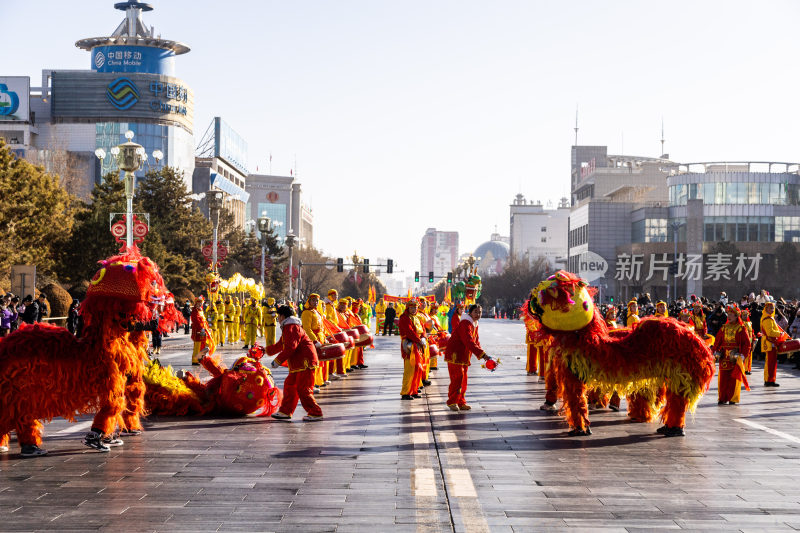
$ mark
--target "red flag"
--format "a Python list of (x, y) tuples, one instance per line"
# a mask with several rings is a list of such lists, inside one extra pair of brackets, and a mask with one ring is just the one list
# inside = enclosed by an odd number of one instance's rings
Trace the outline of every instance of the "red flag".
[(742, 358), (736, 357), (736, 364), (732, 371), (732, 377), (737, 380), (741, 382), (747, 391), (751, 390), (747, 381), (744, 367)]

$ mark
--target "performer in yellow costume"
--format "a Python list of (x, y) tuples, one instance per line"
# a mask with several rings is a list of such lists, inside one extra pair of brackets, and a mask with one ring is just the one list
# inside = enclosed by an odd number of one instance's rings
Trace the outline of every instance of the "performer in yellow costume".
[(667, 304), (663, 301), (657, 301), (655, 308), (655, 312), (654, 317), (668, 318), (669, 317), (667, 309)]
[[(213, 342), (216, 346), (218, 339), (218, 335), (216, 330), (218, 313), (217, 309), (215, 305), (212, 301), (209, 301), (208, 305), (205, 312), (205, 315), (212, 339)], [(195, 363), (196, 356), (193, 354), (192, 362)], [(196, 363), (199, 364), (199, 358)]]
[(223, 335), (226, 340), (229, 344), (232, 344), (239, 339), (234, 337), (235, 329), (234, 323), (235, 313), (235, 307), (232, 298), (228, 295), (225, 300), (225, 303), (223, 308), (224, 316), (225, 328)]
[(240, 304), (238, 297), (233, 297), (234, 309), (234, 343), (243, 339), (242, 334), (243, 334), (241, 326), (242, 316), (242, 312), (243, 310)]
[(275, 343), (276, 335), (276, 313), (275, 300), (272, 296), (266, 299), (267, 306), (262, 309), (262, 320), (265, 340), (265, 344), (269, 346)]
[[(326, 338), (322, 316), (317, 309), (319, 301), (319, 294), (313, 293), (308, 297), (301, 315), (301, 323), (303, 329), (314, 344), (318, 348), (325, 343)], [(320, 387), (326, 386), (329, 382), (327, 379), (327, 365), (322, 364), (316, 368), (315, 375), (315, 386)]]
[(377, 336), (380, 332), (385, 318), (386, 304), (383, 298), (383, 296), (375, 305), (376, 326), (375, 330)]
[[(345, 330), (350, 329), (350, 325), (348, 319), (348, 303), (346, 299), (342, 298), (342, 299), (337, 300), (336, 319), (335, 323), (340, 329)], [(336, 373), (340, 376), (344, 377), (350, 371), (350, 363), (354, 350), (352, 347), (351, 349), (347, 350), (344, 357), (336, 361)]]
[(776, 307), (774, 301), (768, 301), (764, 306), (762, 317), (760, 322), (762, 337), (762, 350), (765, 354), (764, 375), (764, 387), (777, 387), (780, 385), (776, 382), (777, 362), (777, 346), (789, 338), (788, 334), (784, 330), (778, 326), (774, 316)]
[(216, 303), (217, 315), (217, 342), (219, 346), (224, 346), (226, 331), (225, 310), (225, 306), (221, 299), (218, 299)]
[(257, 328), (261, 321), (261, 310), (257, 303), (256, 299), (250, 299), (249, 304), (244, 309), (245, 341), (244, 349), (255, 346), (257, 334)]
[(638, 302), (634, 299), (627, 304), (628, 309), (628, 313), (626, 323), (626, 327), (631, 327), (636, 323), (640, 321), (640, 317), (638, 315)]

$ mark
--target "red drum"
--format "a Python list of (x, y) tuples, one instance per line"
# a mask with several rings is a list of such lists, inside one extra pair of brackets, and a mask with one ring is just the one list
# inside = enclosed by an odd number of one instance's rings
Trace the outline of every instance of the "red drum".
[(358, 332), (355, 328), (345, 329), (344, 331), (347, 335), (354, 339), (356, 339), (360, 336), (360, 332)]
[(800, 351), (800, 339), (791, 339), (781, 343), (777, 347), (777, 353), (782, 354), (796, 352)]
[(429, 356), (432, 357), (438, 357), (440, 352), (439, 347), (435, 344), (431, 344), (429, 347)]
[(370, 332), (368, 326), (361, 324), (363, 325), (359, 325), (354, 328), (358, 331), (360, 335), (369, 334)]
[(321, 348), (317, 349), (318, 357), (319, 361), (327, 361), (334, 360), (342, 358), (345, 354), (345, 348), (344, 344), (340, 343), (333, 343), (331, 344), (324, 344)]
[(343, 343), (345, 350), (352, 348), (354, 346), (354, 342), (350, 336), (344, 331), (340, 331), (327, 338), (330, 343)]
[(355, 347), (366, 347), (371, 345), (374, 341), (374, 337), (371, 333), (367, 333), (359, 335), (355, 342)]

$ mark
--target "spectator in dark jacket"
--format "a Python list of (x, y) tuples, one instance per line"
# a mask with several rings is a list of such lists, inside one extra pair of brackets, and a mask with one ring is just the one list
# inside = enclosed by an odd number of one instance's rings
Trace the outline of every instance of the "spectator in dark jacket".
[(182, 315), (183, 315), (186, 321), (184, 325), (185, 334), (189, 334), (189, 328), (191, 320), (192, 308), (191, 304), (190, 304), (189, 300), (186, 300), (184, 305), (181, 310)]
[(47, 304), (46, 297), (43, 293), (40, 293), (37, 301), (38, 309), (37, 322), (42, 322), (44, 318), (49, 317), (49, 309)]
[(396, 317), (396, 311), (394, 307), (393, 303), (390, 302), (385, 312), (385, 318), (383, 331), (382, 335), (387, 335), (387, 329), (388, 331), (388, 335), (392, 336), (394, 329), (394, 321)]
[(76, 299), (74, 299), (70, 306), (68, 311), (67, 324), (67, 328), (72, 334), (76, 334), (78, 328), (79, 316), (78, 311), (78, 307), (79, 301)]
[(28, 324), (34, 324), (38, 320), (39, 314), (39, 307), (37, 303), (33, 299), (33, 295), (28, 295), (23, 299), (24, 311), (22, 312), (21, 319), (22, 321)]

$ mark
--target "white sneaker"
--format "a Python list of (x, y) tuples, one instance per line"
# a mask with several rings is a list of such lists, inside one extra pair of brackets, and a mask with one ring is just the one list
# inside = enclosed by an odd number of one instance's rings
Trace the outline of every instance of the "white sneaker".
[(343, 379), (338, 374), (332, 373), (328, 375), (331, 380), (338, 380)]
[(5, 453), (9, 451), (9, 447), (5, 445), (1, 445), (3, 446), (0, 446), (0, 453)]
[(557, 411), (557, 407), (553, 404), (550, 404), (546, 402), (544, 402), (539, 408), (539, 409), (544, 411), (553, 412)]
[(317, 416), (311, 415), (305, 415), (302, 420), (308, 422), (320, 421), (324, 420), (322, 415)]
[(122, 446), (124, 444), (123, 440), (117, 437), (118, 436), (111, 435), (113, 436), (103, 438), (102, 443), (110, 447)]

